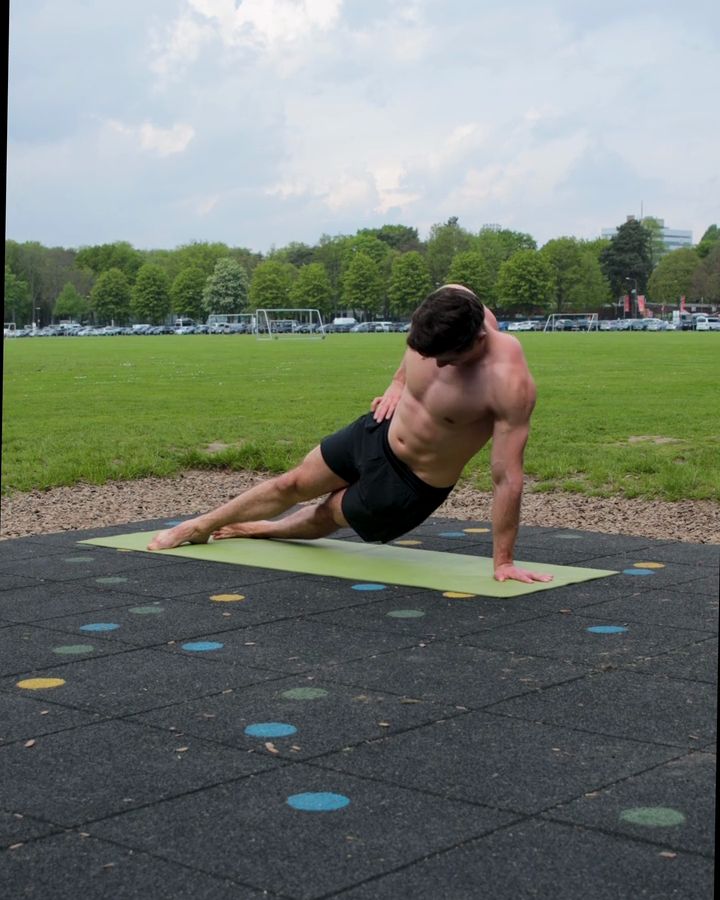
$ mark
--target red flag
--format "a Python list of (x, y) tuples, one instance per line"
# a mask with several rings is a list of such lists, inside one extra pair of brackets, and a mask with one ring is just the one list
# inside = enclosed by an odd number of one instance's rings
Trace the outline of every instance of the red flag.
[(638, 309), (638, 313), (645, 315), (647, 314), (646, 307), (646, 299), (644, 295), (639, 295), (637, 298)]
[(630, 312), (630, 297), (629, 295), (625, 295), (623, 299), (624, 299), (624, 312), (626, 313)]
[(683, 294), (680, 299), (680, 311), (684, 313), (686, 306), (686, 298)]

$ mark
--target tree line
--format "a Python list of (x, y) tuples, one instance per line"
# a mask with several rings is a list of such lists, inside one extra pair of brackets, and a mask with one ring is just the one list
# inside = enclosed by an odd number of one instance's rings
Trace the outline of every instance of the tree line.
[(534, 239), (524, 232), (488, 227), (474, 233), (462, 227), (455, 216), (434, 226), (424, 242), (415, 228), (398, 224), (360, 230), (354, 235), (322, 236), (316, 245), (294, 242), (263, 254), (217, 242), (194, 242), (172, 249), (140, 250), (123, 241), (73, 249), (44, 247), (41, 243), (6, 240), (4, 319), (20, 325), (66, 319), (85, 322), (125, 324), (131, 321), (159, 324), (171, 315), (203, 321), (211, 314), (248, 312), (260, 307), (316, 307), (327, 317), (349, 312), (361, 318), (406, 318), (429, 291), (447, 281), (465, 284), (502, 317), (567, 312), (601, 312), (632, 290), (647, 295), (651, 302), (675, 305), (681, 297), (709, 302), (720, 301), (720, 231), (712, 224), (697, 246), (666, 253), (653, 220), (630, 220), (619, 227), (614, 238), (589, 241), (568, 237), (553, 238), (539, 249)]

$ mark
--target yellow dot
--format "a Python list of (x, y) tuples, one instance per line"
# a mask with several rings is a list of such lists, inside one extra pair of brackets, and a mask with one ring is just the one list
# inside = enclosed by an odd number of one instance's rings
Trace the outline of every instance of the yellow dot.
[(65, 680), (58, 678), (32, 678), (19, 681), (16, 686), (24, 689), (33, 690), (37, 690), (53, 688), (61, 686), (65, 684)]
[(665, 564), (654, 562), (638, 562), (633, 565), (637, 568), (656, 569), (660, 569), (665, 567)]
[(215, 602), (236, 602), (244, 600), (246, 596), (238, 594), (230, 593), (228, 594), (221, 594), (211, 595), (210, 599)]
[(467, 528), (463, 529), (464, 532), (469, 533), (489, 533), (491, 529), (489, 528), (481, 528)]
[(458, 592), (449, 591), (443, 593), (443, 596), (450, 599), (466, 599), (471, 598), (475, 596), (474, 594)]
[(397, 540), (392, 543), (403, 546), (410, 546), (419, 545), (423, 542), (419, 540), (407, 539), (405, 540)]

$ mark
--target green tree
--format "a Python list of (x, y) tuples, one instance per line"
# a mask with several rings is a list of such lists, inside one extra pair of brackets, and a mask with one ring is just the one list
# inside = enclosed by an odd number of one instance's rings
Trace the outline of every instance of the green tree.
[(377, 238), (385, 243), (391, 249), (403, 253), (420, 250), (420, 243), (417, 229), (412, 227), (401, 225), (384, 225), (380, 228), (366, 229), (358, 230), (358, 235), (368, 234)]
[(390, 252), (388, 245), (370, 232), (366, 230), (349, 239), (345, 245), (344, 267), (347, 268), (351, 261), (354, 254), (362, 253), (370, 257), (376, 264), (381, 272), (388, 259)]
[(637, 289), (639, 294), (645, 293), (649, 277), (652, 270), (651, 247), (651, 236), (649, 231), (640, 223), (633, 218), (619, 226), (617, 233), (611, 238), (608, 246), (602, 251), (600, 261), (604, 273), (609, 282), (613, 296), (617, 297), (627, 293), (631, 289)]
[(277, 260), (265, 260), (257, 266), (253, 272), (249, 292), (249, 300), (251, 308), (288, 308), (290, 304), (290, 290), (296, 275), (296, 270), (291, 264)]
[(129, 318), (131, 292), (127, 277), (120, 269), (112, 268), (101, 273), (95, 282), (90, 295), (90, 305), (100, 323), (105, 324), (112, 322), (116, 324), (126, 324)]
[(137, 273), (136, 279), (131, 291), (130, 310), (136, 320), (153, 324), (159, 324), (166, 318), (170, 311), (170, 298), (168, 280), (164, 270), (160, 266), (152, 264), (144, 264)]
[(289, 263), (298, 268), (309, 265), (315, 261), (315, 256), (316, 248), (310, 246), (301, 242), (292, 242), (286, 246), (272, 251), (268, 256), (269, 259)]
[(483, 303), (489, 305), (491, 300), (494, 284), (491, 268), (484, 255), (476, 251), (469, 250), (459, 253), (454, 256), (449, 270), (446, 277), (448, 283), (456, 283), (461, 284), (471, 289)]
[(473, 249), (473, 236), (459, 225), (457, 217), (450, 217), (446, 223), (432, 225), (426, 245), (426, 257), (431, 279), (435, 286), (439, 286), (447, 281), (447, 277), (452, 261), (456, 254)]
[(133, 248), (130, 243), (122, 241), (113, 243), (83, 247), (77, 253), (75, 262), (79, 269), (87, 269), (97, 276), (111, 269), (116, 269), (122, 271), (129, 283), (134, 282), (136, 276), (144, 261), (143, 254)]
[(321, 314), (326, 317), (331, 313), (333, 296), (330, 281), (324, 266), (320, 263), (311, 263), (300, 268), (296, 279), (290, 288), (289, 297), (290, 303), (296, 308), (311, 308), (320, 310)]
[(343, 262), (345, 258), (346, 247), (351, 238), (343, 235), (331, 236), (323, 233), (316, 248), (315, 261), (323, 264), (329, 277), (336, 305), (342, 289)]
[(696, 248), (699, 258), (705, 258), (713, 247), (715, 243), (720, 240), (720, 230), (716, 224), (708, 226)]
[(87, 317), (89, 313), (89, 304), (86, 298), (83, 297), (72, 283), (67, 283), (63, 288), (56, 301), (53, 310), (53, 316), (56, 318), (68, 318), (74, 321), (81, 321)]
[(651, 266), (654, 269), (663, 257), (668, 253), (668, 249), (665, 243), (663, 233), (663, 226), (657, 218), (653, 217), (646, 217), (642, 219), (642, 225), (648, 232), (650, 236), (650, 254)]
[(390, 310), (394, 316), (407, 316), (417, 307), (433, 288), (426, 262), (422, 255), (417, 251), (411, 251), (398, 255), (393, 259), (389, 289)]
[(552, 307), (555, 291), (553, 270), (547, 259), (537, 250), (521, 250), (503, 263), (500, 270), (496, 287), (500, 307), (507, 312), (530, 314), (549, 311)]
[(5, 268), (4, 295), (4, 321), (13, 322), (20, 326), (30, 323), (33, 317), (32, 303), (28, 284), (16, 276), (6, 263)]
[(203, 308), (207, 314), (223, 314), (240, 313), (248, 304), (249, 282), (246, 270), (232, 258), (227, 257), (217, 261), (212, 274), (207, 278), (202, 296)]
[(555, 288), (553, 313), (593, 311), (610, 301), (609, 285), (603, 274), (596, 256), (585, 248), (582, 243), (571, 237), (551, 239), (539, 252), (550, 263), (554, 274)]
[(715, 303), (720, 302), (720, 241), (716, 241), (695, 271), (692, 280), (692, 296), (705, 302)]
[(693, 276), (700, 263), (700, 259), (696, 250), (689, 248), (680, 248), (669, 253), (662, 258), (650, 277), (647, 290), (648, 296), (651, 301), (657, 303), (677, 303), (682, 296), (691, 297), (692, 291)]
[(377, 265), (371, 257), (364, 253), (360, 252), (354, 254), (344, 273), (342, 283), (342, 302), (345, 309), (367, 313), (376, 313), (382, 308), (384, 297), (383, 282), (381, 274)]
[(180, 271), (173, 281), (170, 290), (171, 307), (177, 316), (186, 317), (199, 321), (204, 317), (203, 292), (207, 277), (201, 268), (191, 266)]

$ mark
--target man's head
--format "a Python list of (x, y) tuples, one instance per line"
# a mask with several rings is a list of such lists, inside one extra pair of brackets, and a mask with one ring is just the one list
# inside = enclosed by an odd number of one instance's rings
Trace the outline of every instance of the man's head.
[(449, 284), (441, 287), (430, 294), (416, 310), (412, 317), (407, 343), (409, 347), (426, 357), (436, 357), (463, 354), (472, 348), (483, 327), (484, 321), (484, 307), (477, 297), (470, 289), (458, 284)]

